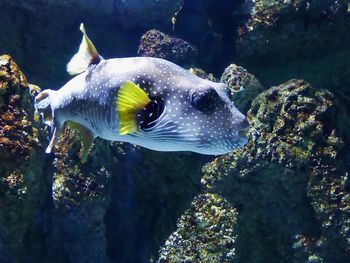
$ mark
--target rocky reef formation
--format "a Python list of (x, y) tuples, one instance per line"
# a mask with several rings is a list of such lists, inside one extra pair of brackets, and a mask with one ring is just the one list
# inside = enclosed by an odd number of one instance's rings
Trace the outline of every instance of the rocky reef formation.
[(235, 250), (237, 211), (230, 203), (218, 195), (209, 193), (200, 195), (194, 198), (190, 209), (186, 211), (177, 224), (178, 230), (171, 235), (166, 242), (166, 245), (160, 250), (159, 263), (164, 262), (234, 262), (235, 256)]
[[(248, 114), (251, 123), (250, 140), (245, 147), (228, 155), (218, 158), (204, 167), (204, 175), (201, 180), (204, 193), (220, 193), (230, 204), (214, 205), (208, 200), (198, 198), (201, 202), (200, 209), (191, 211), (192, 220), (179, 221), (178, 228), (169, 238), (160, 252), (160, 262), (177, 262), (173, 253), (186, 244), (200, 244), (200, 247), (210, 246), (213, 251), (219, 251), (215, 257), (221, 259), (214, 262), (348, 262), (349, 256), (349, 199), (350, 195), (347, 168), (344, 156), (344, 141), (340, 135), (339, 126), (346, 116), (341, 113), (333, 95), (327, 91), (312, 88), (308, 82), (297, 80), (293, 80), (277, 87), (273, 87), (262, 93), (255, 99)], [(201, 223), (196, 220), (196, 216), (223, 209), (228, 216), (231, 212), (230, 222), (237, 222), (233, 225), (226, 224), (228, 232), (218, 240), (230, 239), (234, 241), (231, 249), (232, 259), (226, 261), (227, 249), (216, 250), (212, 243), (210, 230), (202, 237), (199, 230)], [(212, 262), (211, 252), (200, 256), (197, 249), (187, 245), (176, 254), (187, 256), (187, 262)], [(217, 229), (217, 217), (209, 217), (205, 222), (205, 229)], [(224, 230), (218, 228), (218, 234)], [(177, 233), (186, 233), (183, 236)]]
[(350, 67), (347, 62), (350, 58), (350, 53), (348, 47), (350, 43), (350, 32), (346, 29), (350, 26), (349, 0), (329, 0), (309, 1), (305, 0), (291, 1), (276, 0), (272, 1), (266, 0), (248, 0), (238, 6), (233, 15), (236, 26), (236, 34), (234, 42), (235, 54), (238, 63), (249, 69), (253, 73), (265, 84), (269, 85), (283, 82), (292, 78), (299, 78), (306, 79), (316, 86), (331, 90), (335, 92), (348, 92), (344, 85), (349, 86), (348, 76), (350, 72)]
[(2, 262), (16, 262), (20, 259), (23, 263), (25, 251), (32, 249), (39, 251), (44, 254), (43, 248), (40, 244), (45, 237), (31, 234), (39, 232), (45, 232), (43, 221), (47, 213), (44, 209), (44, 205), (50, 195), (50, 178), (43, 174), (45, 159), (43, 152), (44, 134), (37, 115), (35, 115), (32, 101), (31, 92), (35, 92), (35, 87), (30, 85), (11, 57), (5, 55), (0, 57), (0, 206), (1, 210), (0, 217), (0, 250)]
[(232, 64), (226, 68), (221, 78), (220, 82), (227, 84), (231, 88), (232, 92), (232, 100), (234, 101), (235, 105), (241, 112), (246, 113), (249, 109), (253, 100), (264, 90), (264, 88), (254, 75), (250, 74), (247, 70), (240, 66)]
[(170, 61), (179, 65), (186, 66), (195, 65), (197, 54), (197, 48), (183, 40), (163, 33), (157, 30), (150, 30), (144, 34), (141, 38), (138, 53), (141, 56), (156, 57), (165, 59)]
[(88, 164), (81, 164), (79, 156), (79, 151), (81, 144), (78, 131), (67, 128), (61, 136), (59, 142), (55, 148), (52, 193), (54, 207), (52, 221), (52, 228), (49, 243), (50, 258), (55, 262), (108, 262), (104, 217), (106, 213), (110, 198), (110, 179), (118, 154), (112, 154), (112, 149), (108, 142), (98, 140), (94, 145), (93, 149), (88, 157)]
[(345, 25), (348, 23), (348, 0), (335, 1), (331, 0), (311, 1), (302, 0), (298, 1), (290, 1), (276, 0), (272, 1), (260, 0), (254, 1), (248, 0), (240, 9), (236, 11), (236, 14), (248, 14), (248, 20), (238, 30), (238, 37), (236, 41), (236, 48), (241, 52), (237, 53), (240, 57), (257, 56), (271, 56), (271, 54), (279, 54), (272, 59), (285, 61), (289, 58), (299, 58), (303, 56), (309, 56), (320, 51), (328, 50), (330, 46), (328, 42), (332, 38), (332, 48), (336, 45), (344, 46), (340, 42), (348, 40), (349, 34), (343, 34), (346, 29)]

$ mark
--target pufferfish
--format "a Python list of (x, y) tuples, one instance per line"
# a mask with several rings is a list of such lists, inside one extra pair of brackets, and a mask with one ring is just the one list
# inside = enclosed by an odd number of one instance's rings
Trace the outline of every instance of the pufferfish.
[(94, 139), (98, 137), (109, 140), (127, 142), (158, 151), (188, 151), (211, 155), (218, 155), (227, 153), (245, 144), (247, 140), (243, 134), (249, 126), (245, 116), (235, 107), (231, 99), (231, 91), (225, 84), (213, 82), (199, 77), (175, 64), (163, 59), (147, 57), (138, 57), (103, 59), (98, 53), (95, 47), (86, 34), (83, 24), (79, 27), (84, 35), (78, 51), (67, 65), (67, 71), (72, 75), (77, 75), (58, 90), (45, 89), (35, 97), (35, 107), (38, 113), (42, 116), (45, 123), (51, 127), (52, 137), (45, 152), (50, 153), (58, 139), (61, 131), (68, 125), (78, 130), (82, 136), (83, 149), (81, 153), (81, 161), (85, 162), (90, 148)]

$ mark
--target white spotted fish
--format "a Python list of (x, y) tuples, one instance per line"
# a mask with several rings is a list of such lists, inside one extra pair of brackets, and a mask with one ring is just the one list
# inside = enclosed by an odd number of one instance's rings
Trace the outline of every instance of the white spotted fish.
[(186, 70), (168, 61), (162, 59), (147, 57), (118, 58), (105, 60), (98, 54), (94, 46), (87, 36), (82, 24), (83, 39), (78, 52), (67, 65), (67, 70), (71, 75), (80, 73), (58, 90), (43, 90), (35, 99), (36, 110), (42, 115), (45, 123), (51, 126), (52, 132), (52, 138), (45, 152), (50, 153), (58, 138), (60, 133), (67, 124), (76, 129), (81, 133), (83, 140), (82, 162), (86, 161), (87, 154), (94, 138), (99, 137), (109, 140), (133, 143), (151, 149), (161, 151), (190, 151), (203, 154), (216, 155), (227, 153), (244, 144), (247, 140), (242, 134), (249, 126), (245, 116), (237, 110), (230, 98), (230, 90), (225, 84), (212, 82), (198, 77)]

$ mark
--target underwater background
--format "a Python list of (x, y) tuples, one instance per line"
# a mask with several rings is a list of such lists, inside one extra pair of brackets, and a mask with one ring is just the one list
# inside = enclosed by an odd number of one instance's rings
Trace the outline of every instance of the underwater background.
[[(0, 263), (71, 263), (216, 262), (255, 263), (350, 263), (350, 98), (350, 0), (61, 0), (0, 0), (0, 111)], [(78, 29), (82, 21), (91, 39), (104, 58), (136, 56), (148, 56), (164, 58), (192, 71), (196, 75), (227, 84), (234, 93), (233, 99), (238, 109), (248, 116), (251, 126), (248, 143), (243, 147), (223, 156), (206, 156), (187, 152), (169, 153), (153, 151), (125, 143), (96, 140), (85, 165), (80, 163), (79, 154), (81, 147), (78, 132), (66, 128), (52, 156), (45, 154), (49, 132), (33, 109), (34, 96), (42, 89), (58, 89), (71, 78), (66, 72), (66, 64), (77, 50), (82, 37)]]

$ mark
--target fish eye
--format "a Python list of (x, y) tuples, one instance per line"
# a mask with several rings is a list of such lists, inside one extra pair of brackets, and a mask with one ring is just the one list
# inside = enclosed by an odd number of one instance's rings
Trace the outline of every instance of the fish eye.
[(208, 113), (213, 111), (214, 109), (215, 104), (216, 92), (214, 89), (210, 89), (205, 91), (200, 91), (194, 90), (190, 92), (190, 96), (189, 96), (191, 103), (192, 106), (203, 112), (204, 112)]

